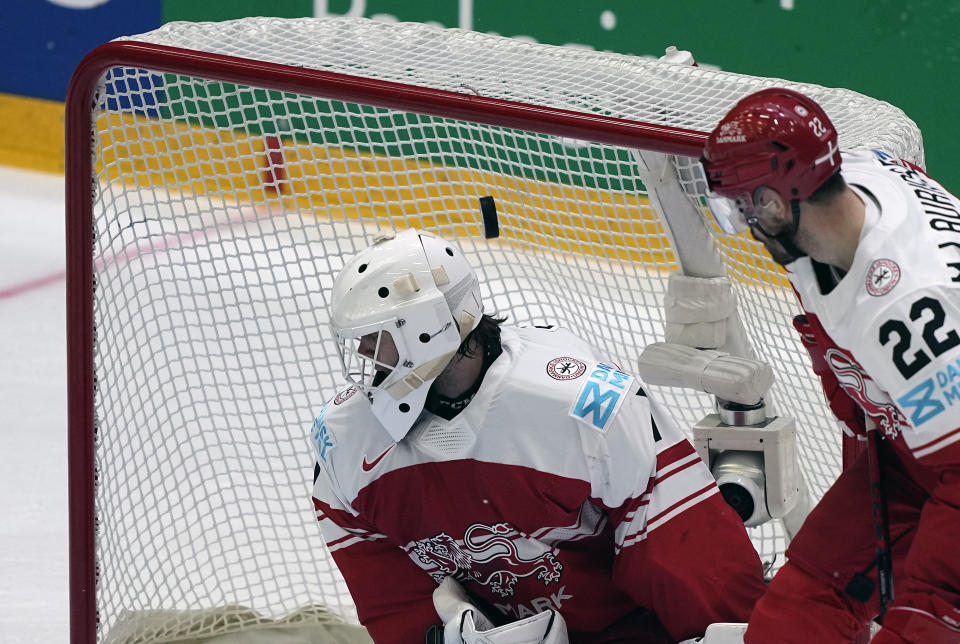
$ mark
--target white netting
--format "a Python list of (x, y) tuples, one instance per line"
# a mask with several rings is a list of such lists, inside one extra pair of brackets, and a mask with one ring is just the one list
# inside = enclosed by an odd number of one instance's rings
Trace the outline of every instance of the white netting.
[(851, 91), (769, 78), (757, 78), (703, 68), (668, 65), (631, 56), (535, 44), (476, 32), (436, 28), (417, 23), (388, 24), (369, 20), (336, 20), (254, 18), (222, 23), (171, 23), (134, 40), (330, 71), (500, 99), (568, 109), (708, 132), (741, 96), (763, 87), (784, 86), (806, 93), (822, 105), (838, 129), (841, 148), (876, 146), (923, 165), (921, 137), (915, 125), (896, 108)]
[[(198, 72), (190, 76), (119, 66), (106, 75), (94, 107), (95, 347), (97, 439), (96, 443), (100, 640), (121, 620), (125, 639), (144, 642), (163, 633), (154, 625), (131, 631), (130, 613), (242, 606), (265, 619), (280, 619), (310, 604), (323, 604), (349, 621), (357, 617), (341, 577), (323, 547), (309, 498), (313, 461), (305, 439), (314, 414), (341, 382), (335, 345), (327, 326), (327, 292), (345, 256), (365, 247), (378, 228), (422, 227), (458, 241), (479, 269), (488, 310), (509, 314), (512, 322), (566, 325), (631, 366), (644, 345), (663, 338), (662, 299), (668, 272), (678, 267), (657, 213), (650, 208), (629, 150), (543, 134), (215, 81)], [(221, 23), (172, 23), (135, 40), (535, 104), (707, 131), (742, 94), (780, 82), (623, 56), (530, 44), (476, 33), (358, 20), (284, 20), (263, 18)], [(724, 239), (717, 243), (737, 292), (748, 336), (759, 356), (775, 367), (779, 411), (799, 419), (802, 468), (818, 497), (840, 470), (839, 436), (788, 321), (798, 309), (782, 277), (754, 242)], [(922, 164), (920, 133), (898, 109), (851, 92), (789, 83), (820, 101), (833, 118), (845, 147), (878, 146)], [(684, 423), (693, 424), (710, 409), (709, 398), (662, 388), (656, 392)], [(783, 532), (774, 523), (753, 532), (763, 558), (782, 560)], [(499, 215), (500, 239), (483, 239), (479, 198), (492, 195)], [(210, 622), (209, 634), (244, 626), (235, 620)]]

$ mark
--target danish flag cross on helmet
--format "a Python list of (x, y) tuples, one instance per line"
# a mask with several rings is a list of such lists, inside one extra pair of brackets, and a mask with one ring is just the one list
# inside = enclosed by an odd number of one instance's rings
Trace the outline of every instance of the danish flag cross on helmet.
[(721, 121), (709, 137), (705, 146), (702, 162), (710, 189), (718, 195), (736, 200), (742, 210), (752, 211), (755, 191), (762, 185), (775, 190), (785, 199), (803, 201), (840, 169), (841, 161), (835, 128), (822, 108), (813, 100), (798, 92), (783, 88), (769, 88), (749, 95), (739, 101)]

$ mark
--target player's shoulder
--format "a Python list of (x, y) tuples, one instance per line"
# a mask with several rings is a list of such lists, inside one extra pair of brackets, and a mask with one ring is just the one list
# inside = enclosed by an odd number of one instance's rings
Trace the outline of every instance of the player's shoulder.
[(325, 420), (327, 424), (340, 425), (352, 422), (360, 421), (360, 424), (367, 424), (370, 419), (374, 419), (369, 402), (365, 399), (362, 389), (358, 385), (352, 384), (338, 390), (336, 394), (327, 400), (320, 409), (316, 419)]
[(899, 183), (905, 181), (918, 174), (926, 176), (922, 169), (912, 163), (881, 149), (859, 149), (842, 151), (842, 174), (848, 183), (857, 176), (865, 175), (882, 176), (897, 178)]
[(526, 397), (549, 399), (555, 408), (583, 426), (602, 432), (611, 426), (626, 402), (640, 390), (639, 380), (571, 331), (564, 329), (521, 328), (516, 328), (514, 337), (508, 337), (504, 348), (510, 351), (512, 342), (521, 345), (515, 364), (511, 365), (510, 376), (514, 384), (514, 389), (524, 391)]
[(883, 227), (888, 229), (899, 225), (908, 218), (909, 202), (909, 187), (905, 178), (915, 171), (901, 160), (880, 150), (861, 150), (844, 154), (842, 172), (846, 183), (856, 189), (862, 191), (861, 198), (870, 199), (876, 202), (882, 214), (881, 222)]
[(351, 385), (339, 391), (322, 406), (315, 417), (310, 433), (310, 442), (314, 450), (318, 464), (324, 469), (333, 469), (334, 460), (349, 459), (379, 446), (386, 446), (393, 442), (372, 412), (372, 408), (358, 385)]
[(916, 166), (881, 150), (860, 150), (843, 154), (842, 172), (845, 182), (853, 186), (865, 188), (878, 203), (885, 214), (899, 220), (900, 215), (905, 215), (909, 203), (914, 197), (914, 189), (934, 182)]
[(924, 307), (919, 301), (931, 298), (940, 300), (947, 311), (960, 307), (960, 248), (948, 248), (915, 226), (910, 237), (911, 243), (903, 243), (904, 237), (899, 235), (885, 236), (871, 244), (863, 244), (856, 252), (864, 258), (857, 262), (863, 271), (858, 298), (858, 303), (862, 310), (878, 312), (906, 307)]
[[(939, 233), (955, 235), (960, 232), (960, 224), (955, 223), (960, 216), (960, 201), (941, 184), (924, 172), (920, 167), (880, 150), (866, 150), (844, 155), (842, 175), (848, 184), (866, 189), (870, 198), (877, 202), (881, 211), (881, 227), (888, 237), (896, 237), (896, 244), (904, 248), (923, 249), (924, 243), (917, 243), (916, 237), (940, 237)], [(904, 244), (901, 234), (910, 236), (914, 243)]]
[[(914, 166), (879, 151), (859, 152), (859, 161), (849, 173), (848, 183), (867, 192), (863, 198), (874, 200), (879, 208), (879, 220), (862, 235), (857, 247), (854, 272), (862, 271), (858, 308), (875, 311), (896, 307), (901, 303), (925, 291), (948, 293), (955, 299), (960, 291), (960, 201)], [(844, 173), (848, 175), (845, 158)]]
[(504, 328), (502, 336), (504, 350), (510, 357), (510, 367), (507, 377), (517, 387), (533, 395), (563, 396), (577, 386), (589, 367), (596, 363), (599, 358), (597, 350), (571, 331), (557, 327), (520, 327)]

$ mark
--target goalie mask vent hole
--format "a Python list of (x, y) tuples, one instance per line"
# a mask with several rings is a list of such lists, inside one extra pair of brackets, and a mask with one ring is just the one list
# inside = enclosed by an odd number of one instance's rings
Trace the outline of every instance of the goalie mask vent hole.
[(378, 295), (382, 298), (386, 298), (389, 294), (389, 289), (386, 287), (381, 287), (378, 291)]
[(447, 255), (452, 257), (454, 255), (454, 251), (449, 247), (448, 246), (445, 250), (445, 251)]
[(419, 335), (419, 339), (421, 343), (426, 343), (430, 341), (431, 337), (428, 333), (422, 333)]
[(402, 413), (406, 413), (410, 411), (410, 406), (406, 403), (402, 403), (398, 406), (399, 409)]
[(361, 264), (358, 269), (358, 272), (361, 273), (365, 272), (368, 266), (367, 264)]

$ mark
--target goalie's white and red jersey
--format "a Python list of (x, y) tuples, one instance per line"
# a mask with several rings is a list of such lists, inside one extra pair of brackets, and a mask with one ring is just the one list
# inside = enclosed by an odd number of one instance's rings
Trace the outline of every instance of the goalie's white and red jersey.
[(470, 593), (496, 607), (509, 621), (554, 607), (564, 615), (573, 642), (674, 641), (699, 634), (713, 621), (745, 621), (763, 589), (761, 563), (737, 514), (724, 503), (713, 478), (675, 422), (647, 397), (639, 381), (602, 358), (585, 343), (567, 331), (503, 327), (503, 353), (492, 363), (470, 405), (449, 421), (425, 411), (407, 436), (395, 445), (373, 415), (368, 401), (353, 387), (339, 393), (318, 414), (311, 437), (319, 467), (313, 499), (325, 541), (347, 582), (362, 620), (376, 642), (419, 642), (430, 625), (439, 621), (432, 604), (432, 591), (445, 576), (454, 575)]
[(866, 218), (851, 269), (833, 289), (824, 293), (825, 268), (804, 257), (786, 267), (806, 311), (813, 314), (835, 345), (826, 351), (826, 360), (842, 386), (891, 438), (901, 437), (901, 449), (928, 467), (960, 463), (960, 202), (926, 174), (880, 151), (844, 153), (842, 167), (843, 177), (866, 204)]

